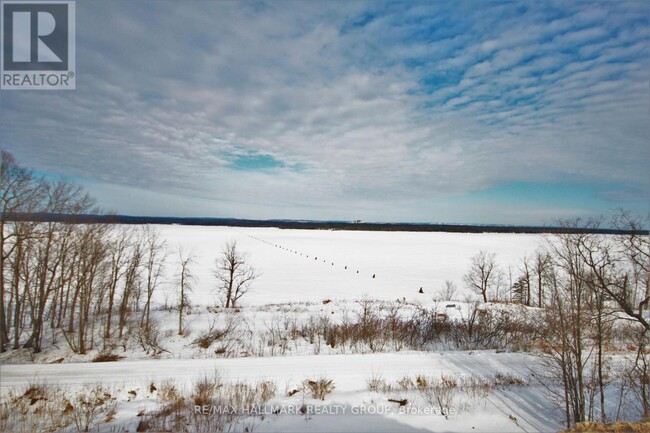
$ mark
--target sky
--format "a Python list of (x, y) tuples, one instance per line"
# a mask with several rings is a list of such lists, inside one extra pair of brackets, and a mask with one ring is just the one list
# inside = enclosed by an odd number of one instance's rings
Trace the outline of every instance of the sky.
[(635, 2), (489, 2), (268, 1), (264, 2), (154, 1), (76, 1), (76, 91), (0, 91), (0, 146), (38, 174), (71, 179), (83, 185), (105, 209), (122, 214), (141, 215), (498, 224), (550, 224), (559, 219), (611, 215), (617, 207), (648, 216), (650, 205), (650, 7), (647, 1)]

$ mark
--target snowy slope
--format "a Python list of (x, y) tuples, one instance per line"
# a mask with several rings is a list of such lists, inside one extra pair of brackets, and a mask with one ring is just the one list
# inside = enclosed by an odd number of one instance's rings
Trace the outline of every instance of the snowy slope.
[[(103, 385), (110, 385), (123, 397), (128, 390), (135, 390), (140, 398), (121, 405), (141, 407), (153, 396), (147, 396), (146, 390), (151, 383), (159, 384), (166, 378), (172, 378), (178, 383), (190, 384), (199, 377), (216, 371), (228, 380), (253, 381), (272, 378), (278, 384), (280, 392), (274, 403), (286, 405), (301, 405), (300, 397), (285, 397), (284, 388), (290, 389), (306, 379), (325, 377), (334, 379), (335, 389), (323, 402), (315, 400), (306, 402), (321, 407), (325, 406), (348, 407), (347, 414), (335, 416), (317, 415), (306, 419), (300, 416), (281, 416), (264, 418), (254, 431), (394, 431), (468, 431), (485, 432), (556, 431), (560, 425), (556, 408), (548, 402), (538, 385), (519, 386), (493, 390), (485, 401), (463, 408), (463, 398), (459, 397), (456, 402), (460, 412), (447, 418), (438, 414), (429, 415), (400, 413), (398, 407), (388, 402), (388, 397), (403, 398), (405, 393), (384, 394), (368, 391), (367, 381), (375, 374), (388, 381), (395, 381), (407, 376), (462, 376), (486, 377), (507, 373), (528, 379), (538, 359), (529, 355), (512, 353), (476, 352), (431, 353), (405, 352), (387, 354), (298, 356), (287, 358), (254, 358), (199, 360), (152, 360), (97, 364), (17, 365), (2, 366), (1, 392), (6, 393), (9, 389), (26, 386), (35, 379), (72, 386), (95, 383), (100, 378)], [(385, 412), (375, 416), (362, 416), (352, 413), (352, 407), (373, 407)]]

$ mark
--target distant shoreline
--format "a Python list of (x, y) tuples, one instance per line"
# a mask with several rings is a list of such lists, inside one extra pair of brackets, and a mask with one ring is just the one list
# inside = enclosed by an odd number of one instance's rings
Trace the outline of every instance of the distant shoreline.
[(546, 226), (488, 225), (462, 224), (410, 223), (392, 223), (332, 221), (276, 220), (262, 220), (227, 218), (189, 217), (169, 217), (117, 215), (75, 214), (10, 214), (6, 215), (6, 220), (13, 221), (57, 222), (88, 224), (153, 224), (203, 226), (258, 227), (263, 227), (287, 229), (324, 230), (388, 231), (417, 232), (483, 233), (551, 234), (556, 233), (581, 233), (627, 235), (650, 235), (649, 230), (621, 230), (605, 228), (594, 229), (590, 228)]

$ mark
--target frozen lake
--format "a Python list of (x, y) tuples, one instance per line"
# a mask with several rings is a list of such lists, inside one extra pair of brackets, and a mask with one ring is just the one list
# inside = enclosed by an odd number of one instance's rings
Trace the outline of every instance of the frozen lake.
[[(496, 253), (496, 258), (506, 276), (511, 265), (514, 275), (518, 273), (516, 269), (525, 254), (532, 255), (541, 243), (543, 236), (524, 234), (474, 234), (427, 232), (392, 232), (309, 230), (290, 230), (270, 228), (250, 228), (175, 226), (160, 225), (156, 227), (167, 241), (170, 252), (167, 265), (167, 283), (157, 295), (172, 299), (178, 265), (175, 250), (180, 246), (194, 252), (196, 263), (192, 268), (197, 280), (191, 299), (194, 304), (209, 304), (215, 301), (213, 291), (216, 281), (213, 273), (215, 261), (227, 241), (236, 241), (239, 249), (247, 254), (250, 262), (260, 274), (249, 293), (241, 299), (240, 305), (257, 305), (292, 302), (319, 302), (325, 299), (335, 300), (369, 298), (392, 300), (404, 298), (424, 304), (430, 303), (434, 294), (442, 289), (446, 280), (451, 280), (458, 286), (461, 299), (470, 292), (463, 285), (463, 276), (468, 270), (471, 258), (481, 250)], [(417, 293), (422, 286), (424, 294)]]

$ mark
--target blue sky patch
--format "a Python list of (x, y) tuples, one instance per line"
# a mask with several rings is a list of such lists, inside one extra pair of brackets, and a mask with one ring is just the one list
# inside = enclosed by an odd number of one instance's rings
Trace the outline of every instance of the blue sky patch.
[(267, 154), (245, 154), (243, 155), (235, 155), (233, 159), (230, 162), (229, 167), (237, 170), (248, 171), (270, 170), (285, 167), (285, 163)]

